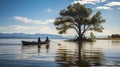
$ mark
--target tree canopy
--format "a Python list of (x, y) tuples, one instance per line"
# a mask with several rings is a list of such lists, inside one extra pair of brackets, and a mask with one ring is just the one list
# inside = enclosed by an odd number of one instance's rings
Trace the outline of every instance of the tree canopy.
[(55, 19), (54, 25), (55, 25), (57, 30), (58, 30), (60, 34), (64, 34), (66, 33), (68, 29), (74, 29), (76, 31), (79, 38), (82, 39), (82, 38), (86, 31), (91, 30), (99, 32), (102, 32), (103, 28), (104, 29), (102, 25), (101, 25), (104, 21), (105, 23), (105, 19), (102, 18), (101, 13), (99, 10), (95, 15), (91, 16), (92, 12), (93, 11), (89, 8), (88, 8), (84, 5), (82, 5), (78, 3), (74, 4), (69, 5), (66, 9), (61, 10), (59, 14), (61, 15)]

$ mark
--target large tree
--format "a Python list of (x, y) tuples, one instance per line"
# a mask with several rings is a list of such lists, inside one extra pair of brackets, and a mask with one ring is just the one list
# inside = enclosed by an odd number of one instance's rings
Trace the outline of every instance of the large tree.
[(54, 25), (55, 25), (57, 30), (58, 30), (60, 34), (66, 33), (68, 29), (74, 29), (77, 33), (79, 39), (81, 42), (86, 31), (91, 30), (97, 31), (98, 32), (102, 32), (103, 28), (104, 27), (100, 24), (106, 21), (102, 18), (101, 13), (99, 10), (95, 15), (92, 15), (91, 17), (92, 11), (90, 8), (85, 7), (85, 5), (82, 5), (78, 3), (75, 4), (69, 5), (67, 8), (60, 11), (60, 16), (55, 19)]

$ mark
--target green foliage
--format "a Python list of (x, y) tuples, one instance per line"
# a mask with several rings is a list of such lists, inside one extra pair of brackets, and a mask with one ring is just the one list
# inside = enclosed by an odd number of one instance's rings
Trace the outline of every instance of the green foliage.
[(73, 4), (68, 6), (67, 8), (60, 11), (60, 16), (55, 19), (54, 25), (55, 25), (57, 30), (58, 30), (60, 34), (66, 33), (68, 29), (75, 29), (78, 35), (79, 36), (83, 36), (86, 31), (91, 30), (99, 32), (102, 32), (103, 28), (104, 29), (101, 24), (102, 23), (106, 21), (103, 19), (102, 18), (101, 13), (99, 10), (95, 15), (91, 16), (92, 12), (93, 11), (89, 8), (85, 7), (85, 5), (82, 5), (78, 3), (77, 4)]
[(91, 39), (95, 38), (95, 36), (92, 31), (90, 34)]
[(106, 21), (104, 20), (106, 19), (102, 19), (101, 12), (99, 10), (91, 19), (90, 23), (91, 25), (90, 30), (93, 30), (98, 32), (102, 32), (103, 28), (104, 29), (102, 25), (100, 24)]
[(66, 32), (69, 28), (73, 28), (72, 19), (68, 17), (60, 17), (55, 19), (57, 20), (54, 22), (54, 25), (58, 26), (56, 28), (57, 30), (61, 30), (58, 32), (61, 34), (66, 33)]

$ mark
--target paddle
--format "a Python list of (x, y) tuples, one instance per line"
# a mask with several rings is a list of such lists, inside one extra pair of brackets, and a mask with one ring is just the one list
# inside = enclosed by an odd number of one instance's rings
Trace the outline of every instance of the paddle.
[(50, 41), (59, 45), (61, 45), (61, 44), (51, 40)]

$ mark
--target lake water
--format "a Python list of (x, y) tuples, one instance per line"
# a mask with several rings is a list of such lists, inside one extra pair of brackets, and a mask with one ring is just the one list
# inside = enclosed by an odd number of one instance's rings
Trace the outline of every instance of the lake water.
[[(41, 45), (41, 47), (39, 47), (36, 45), (23, 46), (21, 43), (21, 40), (34, 41), (36, 41), (36, 39), (0, 39), (0, 67), (120, 67), (120, 40), (98, 40), (95, 42), (89, 42), (83, 43), (82, 47), (81, 48), (81, 61), (78, 62), (78, 58), (79, 54), (78, 44), (77, 44), (73, 42), (65, 42), (64, 40), (60, 39), (53, 39), (48, 46), (48, 44)], [(62, 45), (57, 45), (60, 44)]]

